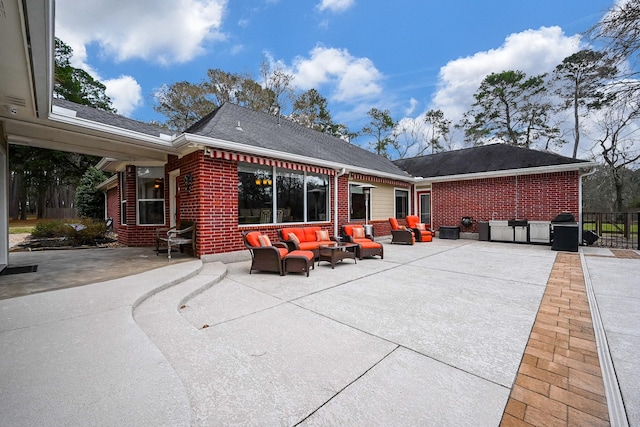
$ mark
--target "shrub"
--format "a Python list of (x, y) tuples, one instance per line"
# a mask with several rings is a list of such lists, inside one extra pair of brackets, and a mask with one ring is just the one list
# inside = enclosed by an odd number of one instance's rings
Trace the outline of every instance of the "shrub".
[(95, 188), (108, 178), (105, 174), (94, 167), (90, 167), (85, 173), (81, 179), (76, 191), (75, 202), (76, 208), (79, 216), (83, 218), (88, 218), (99, 219), (104, 218), (104, 194)]
[[(104, 240), (107, 232), (107, 228), (105, 222), (89, 219), (66, 219), (64, 220), (55, 220), (37, 223), (34, 227), (31, 236), (34, 238), (64, 238), (64, 242), (71, 246), (84, 245), (95, 245), (97, 240)], [(71, 224), (78, 224), (85, 227), (80, 230), (76, 230)]]

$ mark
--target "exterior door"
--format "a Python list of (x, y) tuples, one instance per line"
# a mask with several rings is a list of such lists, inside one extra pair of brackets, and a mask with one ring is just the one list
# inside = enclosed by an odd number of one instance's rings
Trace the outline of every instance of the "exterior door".
[(419, 195), (420, 205), (420, 222), (426, 224), (430, 227), (431, 221), (431, 193), (423, 193)]

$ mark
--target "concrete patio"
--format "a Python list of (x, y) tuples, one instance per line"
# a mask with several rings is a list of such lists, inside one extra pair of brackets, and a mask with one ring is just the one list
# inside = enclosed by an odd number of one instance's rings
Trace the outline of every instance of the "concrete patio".
[[(442, 240), (410, 246), (391, 245), (384, 238), (385, 258), (338, 264), (334, 270), (324, 262), (309, 275), (248, 274), (248, 253), (177, 262), (142, 273), (104, 281), (93, 284), (0, 300), (0, 425), (472, 425), (495, 426), (505, 422), (505, 410), (528, 345), (558, 253), (545, 246), (506, 244), (460, 240)], [(637, 355), (640, 350), (640, 259), (619, 259), (610, 251), (585, 249), (579, 260), (584, 262), (587, 286), (593, 290), (630, 426), (640, 426), (640, 364)], [(565, 404), (566, 426), (574, 407)], [(23, 263), (29, 255), (19, 254)], [(0, 276), (0, 290), (6, 276)]]

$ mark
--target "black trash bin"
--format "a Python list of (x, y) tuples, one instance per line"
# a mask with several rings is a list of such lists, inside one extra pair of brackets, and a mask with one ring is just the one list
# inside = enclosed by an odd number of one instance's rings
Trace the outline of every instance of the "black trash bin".
[(561, 251), (578, 252), (579, 240), (579, 226), (572, 214), (568, 212), (563, 212), (555, 217), (551, 222), (552, 232), (552, 250)]

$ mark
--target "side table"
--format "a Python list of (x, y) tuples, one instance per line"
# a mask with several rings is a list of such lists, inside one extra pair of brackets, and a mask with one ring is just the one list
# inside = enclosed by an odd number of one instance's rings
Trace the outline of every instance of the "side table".
[(360, 245), (352, 243), (337, 243), (334, 245), (320, 245), (319, 249), (318, 266), (321, 261), (325, 261), (330, 263), (333, 270), (337, 263), (345, 259), (353, 259), (355, 264), (357, 263), (356, 254), (356, 248)]

